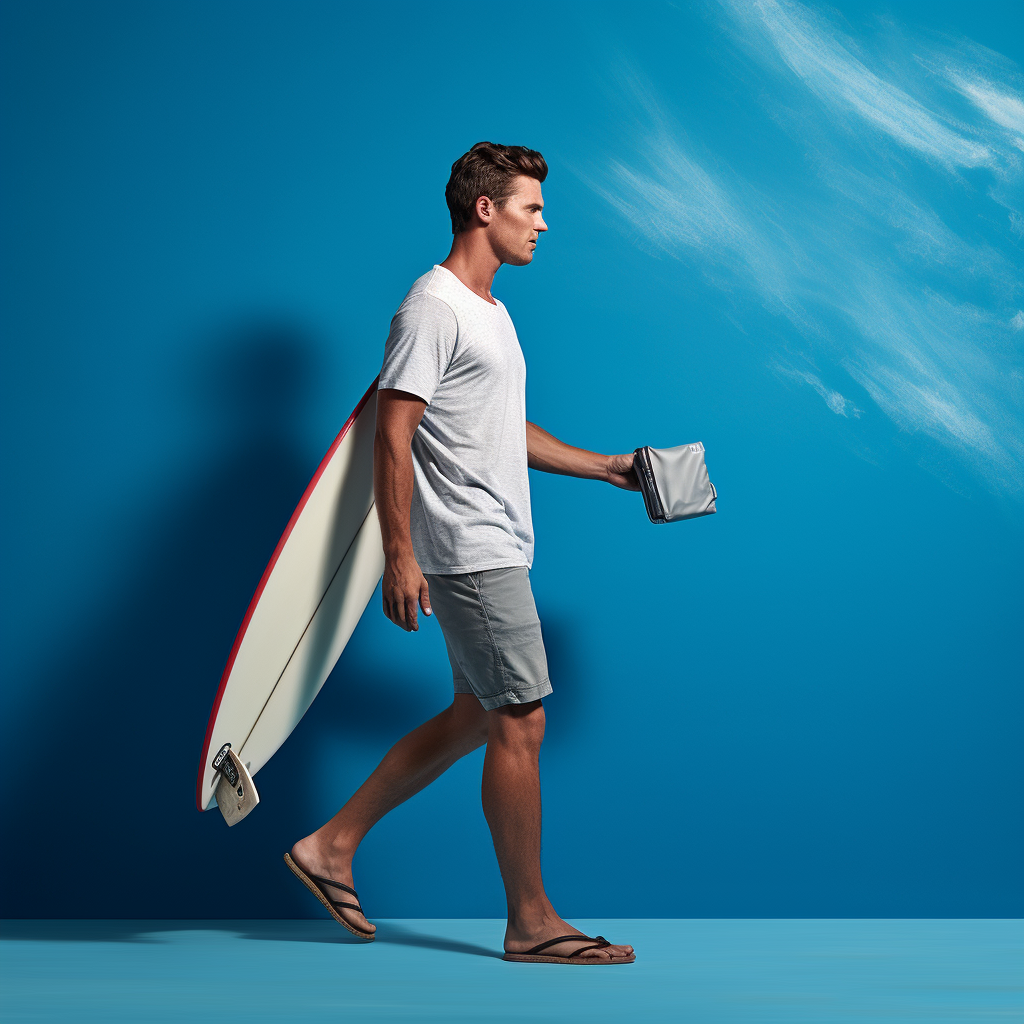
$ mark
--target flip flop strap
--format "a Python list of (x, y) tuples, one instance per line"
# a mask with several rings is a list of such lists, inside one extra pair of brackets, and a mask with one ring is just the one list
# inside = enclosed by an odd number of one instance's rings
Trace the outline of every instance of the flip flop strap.
[(603, 949), (609, 947), (611, 943), (598, 936), (602, 940), (591, 945), (581, 947), (568, 954), (567, 959), (572, 958), (586, 951), (594, 949)]
[[(350, 894), (358, 900), (358, 895), (354, 889), (342, 883), (320, 876), (311, 875), (310, 877), (316, 882), (334, 887), (342, 890)], [(338, 901), (327, 899), (335, 908), (348, 908), (363, 913), (361, 906), (357, 903)]]
[(317, 882), (329, 885), (347, 892), (358, 900), (358, 895), (354, 889), (342, 883), (320, 876), (311, 875), (310, 877)]
[(581, 935), (566, 935), (545, 941), (526, 951), (521, 955), (535, 955), (548, 948), (559, 943), (571, 940), (584, 941), (594, 943), (594, 945), (582, 947), (567, 956), (571, 956), (589, 949), (598, 948), (603, 948), (611, 944), (601, 936), (593, 938)]

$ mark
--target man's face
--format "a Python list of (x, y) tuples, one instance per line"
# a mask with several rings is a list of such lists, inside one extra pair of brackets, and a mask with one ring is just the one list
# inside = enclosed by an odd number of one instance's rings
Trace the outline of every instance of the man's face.
[(530, 176), (520, 175), (515, 180), (516, 189), (500, 209), (495, 206), (488, 233), (492, 248), (502, 263), (520, 266), (531, 263), (539, 234), (548, 229), (542, 217), (543, 201), (540, 182)]

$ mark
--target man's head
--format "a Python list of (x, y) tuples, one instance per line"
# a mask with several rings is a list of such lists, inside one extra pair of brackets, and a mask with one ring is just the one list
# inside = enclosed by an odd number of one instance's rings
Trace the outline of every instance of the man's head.
[(470, 230), (485, 229), (489, 243), (501, 262), (523, 266), (531, 261), (537, 238), (547, 227), (542, 218), (543, 200), (540, 186), (547, 176), (547, 164), (540, 153), (521, 146), (505, 146), (481, 141), (454, 163), (446, 191), (446, 199), (451, 217), (453, 234), (457, 236)]

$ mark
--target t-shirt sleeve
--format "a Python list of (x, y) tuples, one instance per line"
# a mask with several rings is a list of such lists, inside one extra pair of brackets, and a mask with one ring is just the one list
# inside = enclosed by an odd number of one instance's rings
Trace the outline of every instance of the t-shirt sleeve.
[(385, 348), (384, 359), (378, 389), (396, 389), (411, 393), (421, 398), (429, 404), (453, 356), (457, 339), (457, 320), (450, 306), (441, 299), (422, 292), (405, 300), (393, 318)]

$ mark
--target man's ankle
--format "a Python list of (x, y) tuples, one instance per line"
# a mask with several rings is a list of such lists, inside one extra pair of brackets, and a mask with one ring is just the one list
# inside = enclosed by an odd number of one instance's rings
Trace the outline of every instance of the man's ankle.
[(296, 846), (315, 852), (321, 857), (332, 862), (351, 862), (358, 846), (358, 842), (352, 842), (350, 838), (342, 835), (328, 838), (317, 833), (313, 833), (298, 842)]
[(519, 934), (533, 934), (561, 920), (548, 900), (546, 898), (519, 904), (508, 908), (508, 931)]

